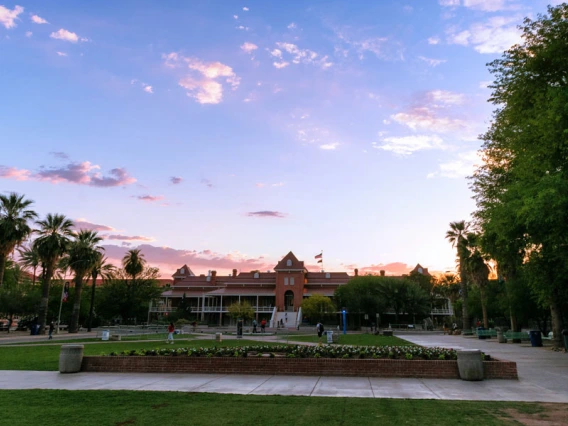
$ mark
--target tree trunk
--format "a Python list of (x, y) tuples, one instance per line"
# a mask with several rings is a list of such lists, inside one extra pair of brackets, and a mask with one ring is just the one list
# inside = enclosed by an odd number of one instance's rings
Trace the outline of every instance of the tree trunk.
[(485, 295), (485, 288), (484, 286), (480, 286), (480, 293), (482, 309), (484, 328), (487, 329), (489, 328), (488, 322), (487, 311), (487, 303)]
[(6, 262), (7, 256), (0, 254), (0, 288), (2, 287), (3, 283)]
[(75, 286), (74, 299), (72, 311), (71, 320), (69, 326), (69, 333), (77, 333), (79, 326), (79, 321), (81, 302), (82, 289), (83, 279), (83, 274), (81, 270), (79, 273), (76, 273), (75, 280)]
[(97, 274), (95, 271), (92, 276), (92, 285), (91, 296), (89, 313), (88, 322), (88, 331), (90, 332), (92, 328), (92, 322), (94, 310), (95, 293)]
[(32, 281), (32, 285), (35, 286), (36, 281), (36, 277), (37, 267), (36, 265), (33, 270), (34, 272)]
[(467, 280), (467, 275), (465, 270), (465, 266), (466, 260), (462, 259), (460, 261), (460, 284), (462, 293), (461, 298), (462, 296), (462, 329), (465, 331), (471, 331), (471, 325), (469, 317), (468, 309), (467, 304), (468, 297)]
[(563, 326), (563, 322), (562, 313), (558, 304), (556, 297), (553, 296), (550, 301), (551, 320), (552, 324), (553, 338), (553, 344), (555, 348), (563, 348), (564, 346), (562, 333)]
[(49, 294), (51, 279), (54, 271), (52, 266), (47, 266), (45, 272), (44, 279), (42, 285), (42, 295), (40, 303), (39, 312), (39, 323), (40, 327), (39, 330), (39, 334), (45, 334), (45, 329), (47, 322), (48, 304), (49, 298)]

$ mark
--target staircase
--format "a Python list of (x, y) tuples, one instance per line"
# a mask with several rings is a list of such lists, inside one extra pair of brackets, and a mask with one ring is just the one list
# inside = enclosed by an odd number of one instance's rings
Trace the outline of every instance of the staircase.
[(280, 324), (281, 319), (284, 326), (284, 328), (291, 329), (295, 329), (297, 324), (296, 322), (297, 318), (297, 313), (295, 312), (276, 312), (275, 321), (273, 325), (276, 328), (278, 324)]

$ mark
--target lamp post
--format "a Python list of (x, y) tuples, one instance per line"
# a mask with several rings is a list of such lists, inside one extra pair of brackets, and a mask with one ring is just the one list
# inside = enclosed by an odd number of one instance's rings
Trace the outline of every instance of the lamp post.
[(344, 308), (342, 309), (343, 323), (343, 333), (345, 336), (346, 332), (346, 309)]

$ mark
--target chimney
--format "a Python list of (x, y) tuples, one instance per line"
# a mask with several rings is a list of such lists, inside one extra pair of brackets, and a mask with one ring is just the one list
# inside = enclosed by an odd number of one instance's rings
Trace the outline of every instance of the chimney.
[(216, 271), (214, 270), (212, 271), (211, 272), (212, 278), (215, 279), (216, 275)]
[(232, 276), (235, 277), (237, 276), (237, 269), (233, 269), (232, 272)]
[(358, 272), (359, 272), (357, 268), (356, 269), (355, 267), (354, 272), (356, 278), (358, 276)]
[(380, 270), (380, 276), (385, 276), (385, 270)]

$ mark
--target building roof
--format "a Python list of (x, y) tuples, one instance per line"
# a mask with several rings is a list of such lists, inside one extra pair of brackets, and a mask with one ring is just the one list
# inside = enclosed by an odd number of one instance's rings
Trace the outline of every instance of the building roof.
[(304, 265), (304, 261), (299, 261), (291, 250), (274, 268), (275, 271), (282, 270), (300, 270), (307, 271)]
[(177, 269), (175, 273), (171, 277), (178, 278), (184, 278), (190, 276), (195, 276), (195, 275), (191, 269), (185, 264), (181, 267), (182, 268)]
[(410, 273), (414, 273), (412, 272), (418, 273), (425, 276), (430, 276), (432, 275), (428, 272), (428, 268), (425, 268), (423, 267), (418, 263), (415, 267)]

